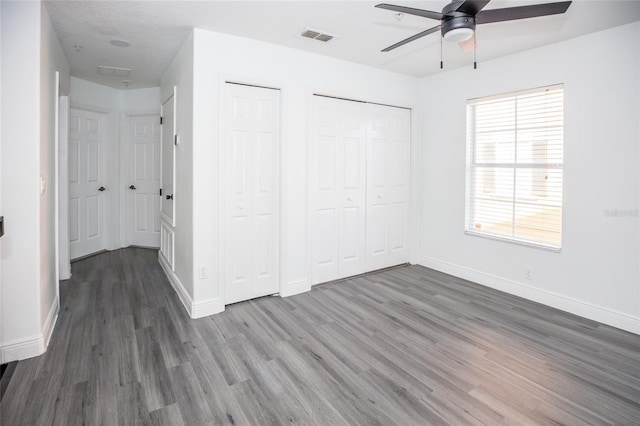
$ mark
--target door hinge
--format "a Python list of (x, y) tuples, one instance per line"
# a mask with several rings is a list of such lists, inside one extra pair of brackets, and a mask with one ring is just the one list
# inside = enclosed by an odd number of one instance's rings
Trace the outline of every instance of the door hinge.
[(160, 123), (162, 126), (163, 122), (163, 117), (160, 117)]
[(174, 145), (176, 145), (177, 147), (178, 143), (178, 135), (176, 135), (178, 134), (174, 135)]
[(159, 191), (159, 195), (162, 196), (162, 188), (160, 188)]

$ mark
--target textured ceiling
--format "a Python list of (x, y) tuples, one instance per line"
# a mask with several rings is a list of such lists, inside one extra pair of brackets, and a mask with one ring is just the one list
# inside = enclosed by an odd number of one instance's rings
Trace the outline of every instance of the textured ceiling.
[[(132, 80), (131, 88), (158, 86), (162, 74), (194, 27), (260, 40), (419, 77), (439, 72), (440, 52), (440, 36), (436, 33), (387, 53), (379, 52), (383, 48), (439, 23), (430, 19), (404, 15), (399, 19), (394, 12), (375, 8), (376, 1), (46, 1), (46, 5), (61, 43), (70, 63), (73, 76), (118, 88), (124, 88), (122, 79)], [(477, 35), (478, 44), (477, 55), (479, 62), (501, 56), (640, 20), (640, 1), (598, 0), (575, 0), (566, 14), (478, 26)], [(456, 45), (444, 43), (443, 55), (446, 69), (473, 65), (473, 52), (465, 53)], [(449, 1), (402, 1), (384, 0), (389, 3), (440, 11)], [(119, 77), (98, 75), (98, 64), (134, 69), (129, 77)], [(327, 43), (300, 37), (300, 33), (307, 27), (337, 36)], [(548, 1), (492, 0), (486, 9), (550, 2)], [(132, 44), (127, 48), (113, 46), (108, 41), (121, 38)], [(73, 47), (77, 44), (83, 46), (78, 53)]]

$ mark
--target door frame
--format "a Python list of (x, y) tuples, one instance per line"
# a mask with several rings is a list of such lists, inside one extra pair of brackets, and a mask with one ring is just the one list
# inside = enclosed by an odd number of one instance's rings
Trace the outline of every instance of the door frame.
[[(120, 191), (119, 196), (119, 202), (122, 207), (119, 212), (120, 228), (119, 237), (125, 247), (131, 246), (131, 237), (128, 232), (128, 225), (127, 221), (128, 207), (127, 201), (128, 175), (129, 168), (132, 160), (127, 154), (130, 141), (129, 132), (129, 127), (133, 118), (141, 116), (148, 116), (155, 115), (159, 120), (161, 116), (161, 111), (155, 110), (143, 110), (139, 111), (125, 111), (120, 114), (120, 140), (119, 159), (121, 165), (118, 178)], [(162, 151), (161, 146), (162, 141), (160, 136), (160, 162), (162, 161), (161, 156)]]
[(276, 154), (276, 164), (274, 165), (276, 194), (277, 200), (275, 204), (277, 218), (276, 222), (276, 271), (278, 284), (278, 292), (281, 293), (286, 284), (282, 252), (284, 227), (282, 226), (283, 216), (283, 202), (285, 198), (285, 192), (283, 186), (283, 148), (284, 144), (283, 123), (285, 91), (282, 84), (267, 83), (245, 78), (235, 78), (223, 75), (219, 83), (218, 110), (219, 129), (217, 133), (219, 140), (217, 151), (218, 160), (217, 181), (218, 204), (217, 213), (218, 217), (217, 236), (218, 242), (216, 246), (219, 289), (219, 295), (222, 307), (226, 307), (226, 276), (225, 272), (226, 258), (225, 242), (226, 212), (225, 188), (228, 179), (223, 172), (225, 161), (225, 152), (224, 141), (226, 128), (224, 123), (226, 98), (227, 94), (226, 85), (231, 84), (242, 85), (278, 91), (279, 95), (278, 127), (279, 135), (275, 148)]
[[(172, 214), (170, 218), (165, 214), (162, 208), (162, 198), (160, 201), (160, 217), (163, 220), (173, 228), (176, 226), (176, 205), (175, 201), (176, 195), (176, 150), (178, 142), (177, 131), (177, 116), (176, 112), (177, 106), (177, 86), (173, 86), (171, 94), (161, 99), (160, 112), (160, 117), (164, 117), (164, 104), (168, 102), (173, 96), (173, 121), (173, 132), (171, 136), (173, 141), (172, 146), (173, 160), (172, 158), (173, 165), (172, 170), (173, 174), (172, 179), (172, 194), (174, 198), (174, 202), (172, 204)], [(162, 155), (163, 151), (163, 147), (162, 145), (165, 128), (163, 124), (161, 127), (160, 144), (160, 160), (161, 164), (160, 171), (160, 188), (164, 190), (166, 188), (162, 188), (163, 178), (163, 170), (162, 166), (163, 160)], [(161, 195), (165, 196), (166, 194)]]
[[(107, 188), (104, 200), (101, 225), (104, 231), (104, 250), (113, 250), (120, 247), (113, 234), (113, 230), (118, 228), (120, 218), (119, 207), (120, 195), (118, 154), (119, 146), (115, 144), (116, 128), (116, 118), (115, 113), (111, 110), (75, 102), (71, 100), (69, 108), (69, 117), (70, 119), (72, 109), (75, 109), (104, 115), (105, 121), (103, 172), (103, 178), (104, 184)], [(65, 164), (66, 172), (68, 177), (68, 149), (66, 153)], [(66, 200), (60, 200), (60, 202), (65, 204), (68, 213), (68, 196)], [(66, 241), (60, 241), (60, 244), (65, 243), (70, 244), (69, 236), (67, 233)]]
[(69, 193), (68, 170), (68, 142), (69, 128), (70, 100), (68, 95), (59, 96), (58, 106), (57, 130), (56, 134), (57, 138), (57, 191), (56, 198), (57, 202), (56, 209), (58, 211), (57, 224), (58, 269), (58, 280), (65, 280), (71, 278), (70, 249), (69, 224), (69, 212), (68, 205)]

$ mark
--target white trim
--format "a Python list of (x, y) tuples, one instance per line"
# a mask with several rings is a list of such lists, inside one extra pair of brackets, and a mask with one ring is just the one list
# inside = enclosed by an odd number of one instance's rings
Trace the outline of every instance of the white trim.
[(0, 347), (0, 363), (5, 363), (13, 361), (26, 359), (42, 355), (46, 350), (49, 343), (58, 318), (59, 306), (59, 300), (57, 296), (53, 302), (44, 323), (41, 334), (24, 338), (16, 339), (12, 341), (6, 342)]
[(280, 290), (280, 297), (287, 297), (303, 293), (311, 290), (310, 280), (305, 279), (301, 279), (303, 280), (298, 280), (281, 285)]
[(483, 272), (430, 257), (422, 255), (418, 257), (418, 264), (433, 269), (488, 287), (536, 302), (626, 331), (640, 335), (640, 317), (638, 317), (563, 295)]
[(225, 310), (225, 306), (221, 298), (212, 298), (204, 300), (200, 301), (191, 303), (191, 311), (190, 315), (192, 319), (195, 319), (204, 317), (223, 312)]
[(56, 323), (58, 318), (58, 314), (60, 309), (59, 296), (57, 293), (56, 297), (52, 304), (44, 323), (43, 329), (43, 333), (44, 345), (45, 351), (48, 346)]
[(43, 334), (14, 340), (5, 343), (0, 349), (0, 363), (4, 363), (31, 358), (43, 354), (45, 350), (44, 339)]
[(184, 287), (180, 280), (172, 270), (161, 252), (159, 252), (158, 257), (159, 262), (173, 288), (177, 294), (185, 309), (192, 319), (200, 318), (222, 312), (225, 310), (224, 304), (220, 298), (207, 299), (205, 300), (194, 302), (192, 298)]
[(59, 99), (59, 138), (57, 154), (58, 162), (58, 169), (57, 184), (58, 190), (57, 194), (58, 214), (57, 229), (58, 227), (59, 280), (68, 280), (71, 276), (70, 253), (69, 224), (69, 213), (68, 209), (69, 193), (68, 168), (68, 145), (69, 123), (70, 104), (69, 96), (61, 96)]
[(409, 165), (410, 169), (409, 196), (409, 237), (408, 241), (409, 245), (409, 262), (413, 264), (413, 260), (418, 256), (417, 250), (420, 232), (419, 231), (419, 218), (422, 217), (420, 206), (420, 185), (421, 181), (419, 172), (420, 168), (419, 159), (422, 158), (418, 141), (421, 141), (419, 131), (417, 124), (420, 116), (420, 110), (413, 108), (410, 111), (410, 141), (409, 146), (410, 152)]
[[(60, 71), (55, 71), (55, 85), (54, 112), (54, 194), (54, 253), (55, 261), (54, 259), (55, 293), (55, 299), (59, 302), (60, 287), (59, 283), (60, 277), (60, 212), (60, 169), (59, 165), (60, 161), (59, 155), (60, 135)], [(59, 303), (57, 307), (59, 308)]]
[(158, 255), (159, 262), (173, 288), (177, 294), (187, 312), (188, 312), (191, 317), (191, 311), (192, 299), (177, 276), (169, 265), (169, 264), (161, 252), (159, 250)]
[[(172, 94), (167, 97), (161, 104), (160, 113), (161, 118), (165, 117), (164, 105), (173, 98), (173, 111), (172, 124), (173, 128), (171, 137), (172, 141), (173, 162), (172, 173), (172, 194), (174, 198), (172, 205), (171, 218), (163, 211), (162, 204), (162, 198), (161, 196), (160, 205), (160, 215), (173, 229), (176, 225), (176, 218), (175, 220), (176, 208), (175, 200), (176, 192), (177, 175), (176, 168), (176, 154), (178, 133), (177, 132), (177, 86), (173, 86)], [(161, 126), (160, 145), (160, 172), (160, 188), (164, 191), (162, 196), (166, 195), (166, 188), (162, 188), (163, 184), (162, 167), (163, 161), (162, 157), (163, 149), (163, 140), (165, 128), (163, 123)]]

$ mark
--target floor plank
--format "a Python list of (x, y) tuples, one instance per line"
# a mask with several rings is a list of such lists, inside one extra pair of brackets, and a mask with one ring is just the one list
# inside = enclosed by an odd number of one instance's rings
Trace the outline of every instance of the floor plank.
[(132, 248), (99, 254), (73, 264), (73, 278), (61, 283), (61, 312), (46, 354), (17, 363), (0, 404), (0, 425), (63, 425), (84, 424), (121, 425), (306, 424), (310, 425), (537, 424), (640, 424), (640, 337), (610, 327), (419, 266), (405, 266), (314, 288), (311, 292), (288, 298), (267, 297), (228, 306), (224, 313), (191, 321), (159, 267), (155, 250)]

